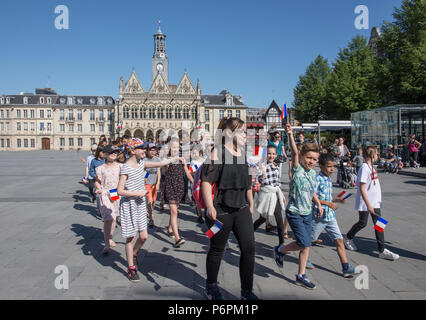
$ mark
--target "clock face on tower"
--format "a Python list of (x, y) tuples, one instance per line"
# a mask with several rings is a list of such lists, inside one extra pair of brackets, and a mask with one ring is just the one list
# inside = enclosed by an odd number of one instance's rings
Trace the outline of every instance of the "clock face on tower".
[(156, 67), (159, 72), (162, 72), (164, 68), (162, 63), (158, 63)]

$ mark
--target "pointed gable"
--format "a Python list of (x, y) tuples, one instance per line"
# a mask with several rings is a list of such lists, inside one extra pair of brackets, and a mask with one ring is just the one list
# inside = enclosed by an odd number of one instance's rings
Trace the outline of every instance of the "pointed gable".
[(129, 79), (126, 83), (124, 90), (124, 93), (143, 93), (144, 91), (144, 90), (134, 70), (133, 70), (131, 75)]
[(150, 93), (159, 94), (170, 94), (169, 86), (168, 86), (163, 78), (160, 73), (157, 73), (157, 75), (152, 84), (150, 91)]
[(196, 94), (195, 88), (194, 87), (186, 72), (182, 78), (177, 88), (175, 93), (178, 94)]

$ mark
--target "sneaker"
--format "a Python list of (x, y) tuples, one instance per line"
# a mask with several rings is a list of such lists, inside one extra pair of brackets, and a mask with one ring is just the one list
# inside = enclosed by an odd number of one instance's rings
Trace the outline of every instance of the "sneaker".
[(324, 242), (320, 239), (318, 239), (316, 240), (311, 242), (311, 245), (314, 246), (318, 244), (322, 244)]
[(176, 240), (175, 247), (176, 248), (178, 248), (186, 242), (183, 238), (180, 238), (177, 242)]
[(347, 238), (346, 235), (344, 236), (343, 237), (345, 247), (347, 250), (356, 251), (358, 250), (356, 246), (352, 240)]
[(353, 266), (349, 265), (347, 269), (343, 269), (342, 271), (343, 277), (348, 278), (352, 277), (355, 273), (356, 275), (355, 268)]
[(274, 258), (276, 263), (279, 267), (283, 268), (284, 256), (286, 255), (279, 251), (279, 249), (280, 245), (274, 247)]
[(311, 290), (316, 288), (316, 285), (311, 282), (306, 276), (306, 274), (302, 275), (303, 276), (296, 275), (296, 285), (302, 286), (308, 289), (312, 289)]
[(255, 295), (252, 291), (246, 290), (241, 290), (241, 300), (261, 300), (260, 298)]
[(140, 279), (137, 272), (136, 268), (132, 269), (129, 268), (128, 271), (128, 277), (131, 282), (139, 282), (140, 280)]
[(217, 283), (213, 283), (211, 284), (207, 284), (204, 293), (208, 300), (223, 300), (222, 296), (218, 287)]
[(387, 249), (386, 248), (383, 252), (379, 253), (379, 257), (385, 259), (393, 261), (399, 259), (399, 255), (394, 253)]
[(312, 270), (315, 269), (315, 266), (308, 260), (306, 264), (306, 269)]

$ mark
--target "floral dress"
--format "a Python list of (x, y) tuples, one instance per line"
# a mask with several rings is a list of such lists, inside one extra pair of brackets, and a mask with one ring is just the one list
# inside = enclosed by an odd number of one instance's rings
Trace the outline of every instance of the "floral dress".
[(122, 164), (117, 164), (108, 167), (104, 164), (96, 168), (96, 177), (100, 180), (102, 193), (98, 195), (99, 210), (102, 217), (104, 221), (116, 220), (119, 213), (119, 205), (120, 201), (118, 200), (111, 202), (109, 195), (109, 191), (113, 189), (117, 189), (120, 173), (121, 168)]

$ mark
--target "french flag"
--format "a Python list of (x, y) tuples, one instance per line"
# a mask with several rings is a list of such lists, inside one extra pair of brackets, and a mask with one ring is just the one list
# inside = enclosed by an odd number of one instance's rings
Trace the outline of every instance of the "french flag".
[(83, 176), (82, 181), (85, 185), (86, 184), (88, 183), (87, 179), (84, 177)]
[(216, 233), (218, 233), (220, 231), (223, 225), (224, 224), (217, 220), (216, 220), (214, 224), (206, 233), (206, 234), (210, 240)]
[(282, 119), (287, 118), (287, 111), (286, 104), (284, 104), (281, 115), (281, 120), (284, 120)]
[(120, 199), (120, 198), (117, 192), (117, 189), (113, 189), (109, 191), (111, 201), (115, 201), (119, 199)]
[(342, 200), (346, 200), (347, 199), (351, 196), (352, 196), (352, 193), (347, 194), (343, 199), (342, 197)]
[(337, 197), (338, 198), (342, 198), (341, 199), (341, 200), (345, 200), (351, 196), (352, 196), (352, 193), (349, 193), (343, 198), (340, 197), (344, 196), (346, 193), (346, 191), (342, 191)]
[(195, 164), (191, 166), (190, 167), (189, 169), (191, 173), (193, 173), (197, 171), (198, 170), (198, 166)]
[(342, 191), (337, 197), (337, 198), (341, 198), (346, 192), (347, 191)]
[(383, 232), (388, 222), (384, 219), (380, 217), (379, 217), (374, 227), (374, 229), (380, 232)]

